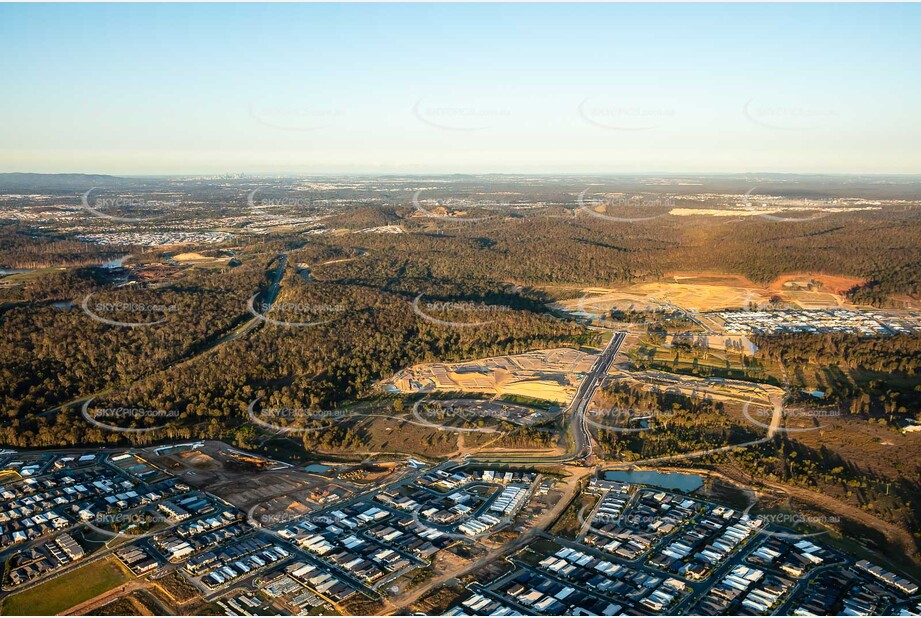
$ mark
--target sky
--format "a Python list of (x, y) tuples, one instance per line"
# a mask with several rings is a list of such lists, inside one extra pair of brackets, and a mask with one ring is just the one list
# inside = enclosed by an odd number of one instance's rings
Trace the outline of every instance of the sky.
[(583, 173), (921, 173), (921, 4), (0, 4), (0, 172), (143, 174), (306, 174)]

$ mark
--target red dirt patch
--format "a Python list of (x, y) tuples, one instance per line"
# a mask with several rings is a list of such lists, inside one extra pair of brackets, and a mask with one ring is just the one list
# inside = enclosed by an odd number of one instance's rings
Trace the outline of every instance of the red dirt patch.
[(781, 291), (784, 290), (784, 284), (791, 281), (818, 281), (822, 283), (824, 290), (836, 294), (843, 294), (853, 287), (866, 283), (866, 280), (854, 277), (839, 275), (830, 275), (818, 273), (794, 273), (783, 275), (771, 283), (769, 289)]

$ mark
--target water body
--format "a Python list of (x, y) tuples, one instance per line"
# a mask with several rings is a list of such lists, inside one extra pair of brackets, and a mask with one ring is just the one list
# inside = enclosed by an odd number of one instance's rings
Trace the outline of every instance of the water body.
[(30, 270), (20, 269), (0, 269), (0, 276), (3, 276), (17, 274), (21, 274), (31, 272)]
[(654, 471), (607, 471), (604, 475), (605, 480), (611, 480), (619, 482), (650, 485), (664, 489), (686, 492), (692, 492), (703, 486), (703, 478), (697, 474), (670, 472), (664, 473)]
[(331, 467), (321, 464), (310, 464), (305, 467), (305, 471), (309, 473), (320, 474), (324, 474), (332, 469)]

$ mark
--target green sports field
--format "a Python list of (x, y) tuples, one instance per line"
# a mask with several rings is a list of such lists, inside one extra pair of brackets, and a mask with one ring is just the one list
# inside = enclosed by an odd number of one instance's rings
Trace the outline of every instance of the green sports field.
[(128, 581), (129, 577), (121, 567), (109, 558), (85, 566), (4, 599), (0, 612), (4, 615), (39, 615), (52, 616), (103, 593)]

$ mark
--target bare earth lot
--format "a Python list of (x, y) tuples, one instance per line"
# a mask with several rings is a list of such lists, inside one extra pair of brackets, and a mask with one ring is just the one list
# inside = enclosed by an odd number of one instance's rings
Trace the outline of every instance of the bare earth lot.
[(800, 273), (784, 275), (767, 286), (760, 286), (743, 276), (714, 273), (679, 273), (666, 274), (661, 281), (630, 284), (615, 288), (585, 288), (582, 296), (560, 301), (555, 306), (566, 311), (575, 312), (601, 313), (613, 309), (626, 311), (663, 310), (675, 305), (688, 310), (700, 312), (747, 308), (750, 304), (765, 305), (776, 295), (783, 301), (794, 304), (804, 309), (819, 309), (827, 307), (853, 307), (843, 295), (848, 290), (862, 283), (861, 278), (827, 275), (820, 273)]

